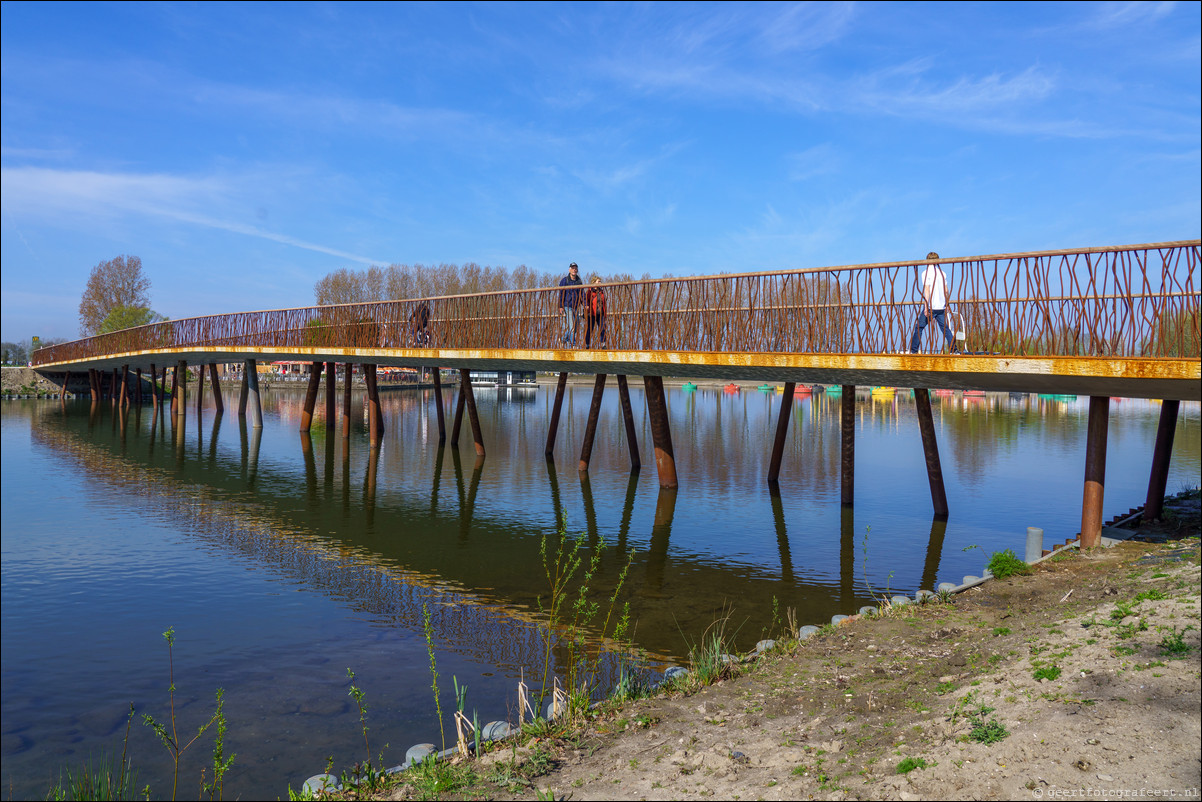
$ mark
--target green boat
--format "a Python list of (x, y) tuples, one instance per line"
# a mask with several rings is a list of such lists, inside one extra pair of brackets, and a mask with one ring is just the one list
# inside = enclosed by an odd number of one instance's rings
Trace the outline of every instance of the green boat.
[(682, 389), (687, 392), (695, 391), (699, 386), (691, 382), (687, 382), (682, 385)]

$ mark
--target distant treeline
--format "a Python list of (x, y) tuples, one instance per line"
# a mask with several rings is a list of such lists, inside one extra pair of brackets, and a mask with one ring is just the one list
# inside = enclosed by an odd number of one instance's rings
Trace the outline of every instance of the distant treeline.
[[(505, 267), (482, 266), (473, 262), (464, 264), (414, 265), (393, 264), (386, 267), (374, 266), (360, 270), (341, 269), (327, 274), (314, 285), (316, 305), (328, 305), (479, 293), (519, 289), (529, 289), (555, 286), (567, 273), (566, 264), (562, 273), (539, 272), (522, 265), (511, 270)], [(587, 284), (595, 275), (605, 282), (634, 281), (634, 277), (629, 273), (607, 274), (590, 273), (582, 268), (581, 277)], [(643, 279), (652, 278), (648, 273)]]

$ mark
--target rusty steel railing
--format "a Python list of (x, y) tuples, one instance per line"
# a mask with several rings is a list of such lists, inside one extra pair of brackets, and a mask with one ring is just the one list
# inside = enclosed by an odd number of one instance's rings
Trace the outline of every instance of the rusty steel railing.
[[(1200, 240), (1139, 245), (940, 259), (949, 284), (949, 309), (964, 321), (968, 351), (1004, 355), (1049, 355), (1199, 358), (1199, 268)], [(610, 349), (720, 352), (874, 354), (906, 352), (921, 302), (917, 279), (924, 260), (827, 268), (607, 283), (607, 345)], [(268, 351), (279, 348), (403, 348), (422, 345), (450, 349), (553, 349), (562, 347), (559, 287), (345, 305), (220, 314), (153, 324), (44, 348), (34, 353), (34, 366), (157, 349), (248, 347)], [(430, 310), (430, 338), (419, 341), (414, 320), (422, 303)], [(943, 351), (942, 336), (933, 324), (925, 331), (924, 350)], [(583, 341), (584, 320), (578, 322), (578, 342)]]

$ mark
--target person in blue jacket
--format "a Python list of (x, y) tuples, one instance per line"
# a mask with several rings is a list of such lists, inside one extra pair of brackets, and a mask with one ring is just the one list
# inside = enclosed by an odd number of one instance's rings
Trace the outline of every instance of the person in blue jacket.
[(562, 338), (564, 344), (575, 348), (576, 342), (579, 314), (583, 292), (581, 288), (583, 283), (579, 276), (579, 269), (577, 263), (571, 262), (568, 275), (561, 279), (558, 286), (565, 288), (560, 291), (559, 305), (564, 324)]

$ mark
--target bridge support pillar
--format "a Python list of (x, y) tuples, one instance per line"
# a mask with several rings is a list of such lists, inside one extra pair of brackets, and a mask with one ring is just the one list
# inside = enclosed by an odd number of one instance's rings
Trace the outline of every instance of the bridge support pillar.
[(243, 420), (246, 416), (249, 388), (249, 375), (252, 369), (251, 364), (254, 360), (245, 360), (243, 364), (238, 403), (238, 418)]
[(1090, 400), (1087, 436), (1080, 548), (1094, 548), (1100, 544), (1103, 510), (1109, 403), (1109, 397), (1091, 396)]
[(208, 365), (211, 388), (214, 396), (216, 411), (218, 415), (224, 414), (224, 406), (222, 392), (220, 386), (216, 362)]
[(315, 407), (323, 366), (322, 362), (313, 362), (311, 365), (309, 379), (300, 422), (300, 431), (309, 432)]
[(463, 397), (465, 401), (473, 435), (475, 450), (478, 457), (485, 457), (485, 452), (480, 425), (470, 378), (470, 371), (466, 368), (460, 370), (463, 393)]
[[(142, 372), (141, 368), (137, 368), (136, 373), (136, 379), (134, 389), (134, 403), (140, 408), (143, 403), (142, 380)], [(64, 391), (65, 393), (66, 384), (64, 384)]]
[(778, 485), (778, 480), (788, 428), (792, 405), (795, 392), (795, 382), (785, 382), (783, 392), (776, 431), (767, 479), (770, 485), (774, 486)]
[(626, 375), (618, 375), (617, 380), (619, 396), (631, 459), (631, 473), (638, 473), (641, 468), (641, 460), (638, 447)]
[(326, 418), (326, 427), (327, 431), (331, 431), (335, 428), (336, 422), (336, 389), (337, 379), (335, 362), (331, 361), (326, 363), (326, 396), (325, 400)]
[(1164, 400), (1162, 402), (1146, 501), (1143, 516), (1143, 520), (1153, 520), (1161, 517), (1164, 498), (1180, 403), (1178, 400)]
[(251, 427), (256, 430), (261, 430), (263, 426), (258, 375), (256, 359), (249, 359), (244, 361), (244, 385), (247, 404), (249, 408)]
[(88, 369), (88, 375), (90, 395), (93, 403), (99, 401), (99, 383), (97, 377), (97, 371), (94, 369)]
[(182, 419), (186, 413), (186, 386), (187, 364), (183, 359), (177, 362), (173, 379), (173, 400), (172, 409), (175, 417)]
[(461, 382), (459, 386), (456, 399), (454, 419), (452, 423), (451, 432), (450, 445), (452, 449), (458, 449), (460, 430), (461, 432), (465, 400), (463, 383)]
[(552, 408), (545, 451), (545, 455), (548, 461), (553, 461), (554, 446), (568, 375), (566, 371), (560, 373), (558, 379), (556, 393)]
[(841, 396), (841, 506), (852, 507), (854, 503), (855, 448), (855, 425), (856, 389), (855, 385), (843, 385)]
[(917, 413), (927, 470), (935, 518), (946, 519), (948, 516), (948, 508), (930, 402), (929, 392), (928, 388), (914, 388)]
[(656, 461), (656, 465), (661, 488), (678, 488), (678, 482), (668, 416), (662, 378), (658, 376), (645, 376), (644, 382)]
[(111, 377), (109, 384), (109, 393), (110, 401), (116, 404), (119, 400), (119, 385), (120, 381), (119, 376), (119, 368), (114, 368)]
[(122, 365), (120, 371), (120, 406), (124, 407), (130, 404), (129, 391), (129, 370), (128, 365)]
[(443, 405), (443, 395), (441, 382), (440, 370), (436, 365), (432, 370), (436, 411), (439, 437), (438, 442), (440, 447), (446, 442), (446, 434), (445, 413)]
[(344, 366), (343, 399), (343, 407), (341, 417), (342, 438), (348, 439), (350, 434), (352, 393), (352, 384), (353, 364), (348, 362)]
[(579, 472), (587, 472), (591, 458), (591, 453), (595, 437), (603, 394), (608, 374), (596, 374), (594, 387), (578, 468)]
[(198, 364), (197, 379), (197, 388), (196, 411), (197, 418), (199, 423), (201, 417), (206, 367), (204, 363)]
[(367, 394), (367, 406), (369, 433), (369, 443), (373, 448), (380, 445), (383, 434), (383, 420), (378, 391), (377, 376), (377, 366), (373, 364), (367, 364), (363, 365)]

